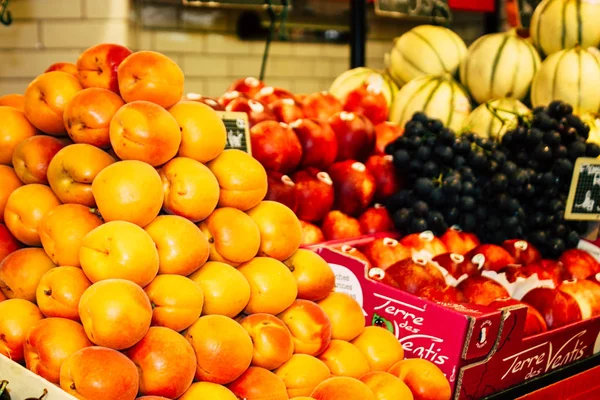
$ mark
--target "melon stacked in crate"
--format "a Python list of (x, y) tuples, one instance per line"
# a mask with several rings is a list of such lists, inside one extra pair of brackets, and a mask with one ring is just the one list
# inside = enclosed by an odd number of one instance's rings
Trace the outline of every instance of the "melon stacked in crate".
[[(525, 113), (524, 103), (533, 107), (546, 106), (553, 100), (561, 100), (572, 105), (576, 115), (597, 114), (600, 106), (600, 99), (596, 94), (600, 89), (600, 66), (597, 47), (600, 43), (600, 30), (594, 22), (600, 14), (600, 5), (594, 2), (575, 2), (568, 0), (544, 0), (536, 8), (532, 18), (529, 38), (520, 37), (516, 30), (485, 35), (477, 39), (467, 48), (458, 36), (446, 28), (430, 26), (418, 26), (397, 39), (387, 58), (388, 73), (401, 87), (391, 113), (391, 119), (405, 125), (415, 111), (423, 111), (431, 117), (439, 119), (447, 126), (456, 130), (466, 129), (486, 137), (500, 137), (517, 116)], [(469, 113), (470, 109), (463, 107), (465, 90), (470, 96), (473, 104), (479, 107), (467, 118), (460, 118), (455, 114)], [(463, 90), (444, 91), (449, 81)]]
[[(32, 81), (24, 94), (0, 97), (0, 319), (0, 362), (18, 362), (79, 399), (175, 399), (248, 400), (297, 398), (376, 400), (384, 391), (396, 398), (451, 398), (449, 382), (435, 365), (422, 360), (403, 360), (403, 347), (393, 334), (379, 327), (366, 327), (362, 308), (350, 295), (334, 292), (335, 276), (328, 264), (316, 253), (299, 248), (302, 236), (301, 224), (289, 207), (266, 199), (268, 175), (260, 163), (244, 151), (226, 149), (226, 129), (219, 115), (206, 104), (182, 100), (184, 76), (178, 65), (160, 53), (144, 51), (133, 53), (120, 45), (102, 44), (83, 51), (76, 64), (55, 64)], [(11, 392), (18, 399), (26, 394)]]

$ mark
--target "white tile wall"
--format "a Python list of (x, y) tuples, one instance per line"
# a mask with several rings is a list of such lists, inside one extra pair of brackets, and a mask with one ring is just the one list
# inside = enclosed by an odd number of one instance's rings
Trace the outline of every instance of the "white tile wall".
[[(10, 8), (13, 18), (20, 19), (58, 19), (73, 18), (78, 19), (82, 17), (82, 9), (85, 1), (77, 0), (17, 0), (10, 2)], [(100, 3), (123, 3), (118, 1), (103, 1)]]
[[(223, 93), (234, 79), (250, 75), (259, 76), (265, 46), (262, 41), (244, 42), (223, 32), (231, 29), (232, 18), (223, 17), (221, 13), (200, 14), (197, 10), (190, 10), (184, 25), (218, 24), (210, 34), (177, 30), (145, 30), (129, 22), (132, 12), (129, 0), (14, 0), (9, 3), (15, 22), (9, 27), (0, 26), (0, 95), (23, 92), (29, 81), (42, 72), (52, 63), (64, 61), (75, 62), (80, 52), (89, 46), (103, 42), (113, 42), (129, 46), (134, 50), (145, 49), (163, 52), (180, 64), (186, 75), (185, 90), (215, 97)], [(271, 45), (266, 80), (268, 84), (303, 93), (327, 89), (335, 77), (349, 68), (349, 45), (330, 45), (315, 43), (286, 43), (276, 42)], [(391, 49), (391, 40), (371, 40), (367, 47), (367, 67), (384, 68), (383, 55)], [(477, 26), (462, 23), (461, 34), (471, 40), (478, 35)], [(398, 27), (398, 35), (405, 28)]]
[[(0, 50), (0, 78), (3, 82), (7, 82), (6, 78), (28, 78), (32, 79), (43, 72), (47, 67), (56, 62), (76, 62), (78, 56), (80, 52), (76, 50), (50, 50), (42, 51), (30, 50), (6, 51)], [(9, 93), (9, 91), (4, 89), (3, 85), (0, 81), (0, 95)]]
[(63, 21), (55, 21), (49, 20), (42, 22), (42, 38), (44, 46), (48, 48), (86, 48), (99, 43), (115, 43), (123, 45), (127, 45), (127, 34), (129, 26), (126, 20), (85, 20)]
[(127, 0), (115, 1), (89, 0), (85, 0), (83, 4), (84, 16), (90, 19), (94, 19), (98, 18), (103, 19), (124, 19), (128, 18), (130, 10), (129, 3)]
[(38, 22), (34, 21), (20, 22), (13, 22), (10, 26), (6, 27), (2, 26), (0, 30), (0, 49), (9, 49), (13, 48), (26, 49), (36, 48), (42, 45), (39, 40)]

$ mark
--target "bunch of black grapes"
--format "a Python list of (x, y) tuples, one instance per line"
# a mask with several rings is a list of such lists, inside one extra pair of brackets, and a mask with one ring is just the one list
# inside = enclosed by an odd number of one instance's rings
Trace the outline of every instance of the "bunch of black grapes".
[(450, 129), (443, 127), (440, 121), (430, 119), (422, 113), (416, 113), (411, 121), (407, 123), (404, 135), (388, 146), (387, 151), (393, 155), (395, 166), (407, 175), (407, 189), (400, 192), (390, 198), (387, 205), (399, 230), (406, 234), (429, 229), (439, 236), (450, 226), (457, 225), (466, 231), (477, 233), (483, 241), (495, 243), (503, 242), (506, 235), (512, 236), (524, 222), (525, 212), (510, 189), (516, 184), (516, 180), (507, 178), (518, 171), (510, 171), (515, 165), (508, 162), (506, 150), (491, 140), (477, 137), (473, 134), (457, 136)]
[(573, 108), (564, 102), (554, 101), (546, 107), (539, 107), (533, 110), (533, 116), (528, 120), (521, 119), (516, 128), (507, 132), (502, 140), (502, 145), (510, 151), (513, 160), (519, 167), (527, 170), (530, 177), (526, 190), (520, 200), (527, 215), (524, 238), (531, 242), (552, 257), (558, 255), (565, 249), (575, 247), (581, 234), (585, 233), (588, 223), (575, 221), (565, 221), (564, 213), (575, 162), (578, 157), (597, 157), (600, 153), (600, 147), (592, 143), (586, 143), (590, 131), (589, 127), (573, 114)]
[(547, 257), (557, 257), (566, 248), (575, 247), (580, 234), (585, 230), (585, 224), (564, 222), (563, 215), (575, 158), (583, 156), (595, 157), (600, 154), (600, 146), (585, 143), (590, 129), (573, 114), (570, 106), (560, 102), (554, 102), (546, 108), (538, 108), (528, 120), (520, 118), (517, 127), (506, 134), (501, 142), (479, 137), (471, 133), (457, 135), (438, 120), (431, 119), (422, 113), (416, 113), (406, 125), (404, 135), (387, 146), (386, 152), (393, 155), (395, 167), (406, 177), (406, 187), (388, 199), (387, 206), (398, 229), (405, 234), (430, 230), (439, 236), (450, 226), (457, 225), (466, 231), (476, 233), (482, 242), (498, 244), (507, 239), (522, 238), (532, 241)]

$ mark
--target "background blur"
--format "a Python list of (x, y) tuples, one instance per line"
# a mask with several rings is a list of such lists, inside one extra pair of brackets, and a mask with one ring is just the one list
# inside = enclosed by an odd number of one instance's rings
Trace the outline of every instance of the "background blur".
[[(11, 93), (23, 93), (28, 83), (54, 61), (75, 62), (79, 54), (88, 47), (103, 42), (112, 42), (126, 45), (134, 50), (147, 49), (160, 51), (172, 58), (183, 68), (186, 78), (186, 92), (202, 93), (207, 96), (219, 96), (235, 78), (259, 74), (264, 47), (264, 40), (241, 41), (236, 34), (236, 25), (243, 10), (183, 7), (178, 0), (11, 0), (9, 5), (14, 21), (9, 27), (0, 26), (0, 95)], [(270, 85), (285, 88), (297, 93), (310, 92), (327, 89), (334, 78), (349, 68), (349, 46), (344, 44), (293, 42), (277, 42), (272, 44), (266, 80)], [(290, 17), (290, 26), (344, 31), (348, 18), (348, 5), (346, 1), (298, 0)], [(378, 17), (369, 12), (369, 39), (367, 47), (367, 67), (384, 68), (384, 54), (390, 50), (393, 39), (422, 21)], [(483, 33), (483, 15), (475, 13), (454, 13), (451, 27), (469, 43)]]

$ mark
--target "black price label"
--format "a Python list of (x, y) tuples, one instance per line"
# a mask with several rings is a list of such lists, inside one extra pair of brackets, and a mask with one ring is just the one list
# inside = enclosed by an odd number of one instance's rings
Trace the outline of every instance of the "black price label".
[(575, 164), (565, 212), (565, 219), (574, 220), (595, 221), (600, 220), (600, 159), (594, 158), (578, 158)]
[(377, 14), (399, 18), (412, 17), (434, 17), (437, 19), (448, 20), (450, 15), (450, 10), (448, 4), (448, 0), (375, 0), (375, 10)]
[(251, 143), (250, 139), (248, 117), (246, 113), (242, 112), (231, 112), (217, 111), (217, 112), (225, 124), (227, 135), (227, 140), (226, 149), (238, 149), (251, 154)]

